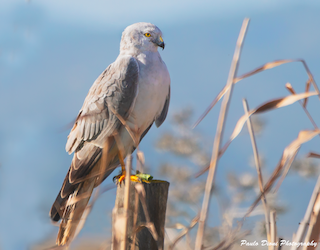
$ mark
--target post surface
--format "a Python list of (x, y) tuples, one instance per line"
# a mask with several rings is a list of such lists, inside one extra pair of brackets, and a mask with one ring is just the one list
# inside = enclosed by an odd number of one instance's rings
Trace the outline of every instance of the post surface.
[[(154, 250), (163, 249), (164, 241), (164, 229), (169, 183), (165, 181), (152, 181), (149, 183), (142, 183), (130, 182), (129, 210), (127, 214), (128, 218), (128, 239), (127, 250), (136, 250), (147, 249)], [(125, 184), (124, 185), (118, 186), (117, 193), (113, 215), (113, 250), (118, 250), (119, 241), (124, 233), (123, 230), (124, 220), (126, 220), (126, 214), (124, 210), (124, 198)], [(151, 223), (154, 223), (154, 227), (159, 240), (156, 241), (146, 226), (151, 224), (147, 224), (147, 218), (149, 216)], [(145, 192), (145, 199), (143, 193), (137, 192), (142, 188)], [(145, 204), (147, 211), (147, 217), (146, 216), (143, 207)], [(142, 229), (135, 233), (137, 228)], [(141, 200), (145, 200), (145, 202), (141, 202)], [(136, 207), (136, 201), (138, 206)]]

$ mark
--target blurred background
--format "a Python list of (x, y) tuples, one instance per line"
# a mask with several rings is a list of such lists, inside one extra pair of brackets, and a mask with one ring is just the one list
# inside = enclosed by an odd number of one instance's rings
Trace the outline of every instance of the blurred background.
[[(199, 126), (191, 130), (193, 124), (226, 83), (237, 37), (244, 17), (251, 18), (240, 61), (239, 76), (269, 61), (280, 59), (305, 59), (316, 80), (320, 81), (320, 15), (320, 1), (281, 0), (258, 1), (254, 0), (203, 1), (117, 1), (49, 0), (45, 1), (1, 0), (0, 5), (0, 221), (0, 250), (43, 249), (44, 242), (53, 245), (58, 228), (50, 223), (48, 213), (59, 190), (72, 158), (65, 151), (66, 139), (70, 129), (70, 124), (76, 117), (89, 88), (102, 71), (118, 56), (121, 34), (125, 27), (136, 22), (152, 22), (162, 30), (166, 48), (160, 53), (168, 68), (171, 76), (171, 102), (167, 121), (157, 130), (154, 126), (141, 143), (149, 173), (156, 177), (171, 181), (167, 222), (168, 234), (172, 240), (179, 231), (171, 227), (178, 222), (187, 226), (200, 209), (206, 174), (198, 179), (193, 176), (209, 162), (220, 104), (215, 107)], [(224, 223), (223, 216), (225, 212), (232, 214), (233, 218), (240, 218), (257, 195), (257, 177), (252, 158), (252, 149), (248, 132), (244, 130), (220, 160), (207, 224), (209, 240), (219, 242), (218, 228)], [(319, 161), (305, 159), (306, 154), (311, 151), (319, 152), (320, 139), (315, 138), (301, 148), (294, 166), (277, 194), (270, 197), (277, 212), (278, 236), (290, 240), (303, 217), (319, 172)], [(268, 100), (289, 95), (284, 85), (289, 81), (297, 92), (304, 92), (307, 75), (301, 63), (291, 63), (261, 73), (238, 83), (235, 87), (225, 130), (224, 142), (229, 137), (238, 119), (243, 115), (242, 98), (247, 98), (251, 109)], [(258, 116), (254, 121), (259, 151), (262, 157), (264, 178), (270, 175), (278, 162), (285, 147), (296, 138), (300, 130), (313, 128), (300, 106), (296, 104)], [(108, 244), (111, 233), (111, 212), (114, 205), (116, 188), (100, 195), (83, 229), (73, 245), (74, 249), (94, 249), (94, 245)], [(247, 220), (244, 228), (254, 230), (250, 237), (264, 237), (262, 210), (257, 209), (255, 216)], [(320, 125), (319, 102), (316, 96), (309, 99), (308, 108), (316, 122)], [(112, 177), (103, 184), (105, 188), (112, 184)], [(181, 241), (181, 248), (186, 249)]]

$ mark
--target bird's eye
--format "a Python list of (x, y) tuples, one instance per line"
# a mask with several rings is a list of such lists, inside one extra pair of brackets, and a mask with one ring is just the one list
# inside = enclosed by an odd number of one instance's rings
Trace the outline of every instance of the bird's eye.
[(144, 34), (146, 37), (150, 37), (152, 35), (150, 33), (146, 33)]

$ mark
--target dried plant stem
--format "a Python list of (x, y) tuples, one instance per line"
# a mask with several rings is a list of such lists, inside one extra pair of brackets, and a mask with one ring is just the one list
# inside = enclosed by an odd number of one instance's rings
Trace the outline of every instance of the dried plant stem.
[[(270, 242), (273, 243), (277, 242), (277, 236), (276, 219), (276, 212), (277, 211), (273, 210), (271, 211), (270, 212), (270, 236), (271, 234)], [(276, 246), (272, 244), (271, 245), (269, 248), (269, 249), (274, 250), (276, 250)]]
[[(313, 210), (310, 221), (308, 231), (305, 238), (305, 242), (319, 242), (320, 232), (320, 194), (317, 195), (316, 201), (314, 205)], [(309, 250), (314, 249), (314, 246), (309, 246), (305, 245), (303, 249), (304, 250)]]
[[(320, 100), (320, 92), (318, 87), (305, 61), (301, 59), (288, 59), (284, 60), (278, 60), (271, 62), (269, 62), (257, 68), (238, 77), (234, 79), (234, 84), (246, 78), (271, 68), (277, 67), (283, 64), (295, 62), (301, 62), (303, 65), (309, 77), (308, 82), (313, 84), (314, 88), (316, 91), (319, 98)], [(193, 126), (194, 129), (206, 116), (210, 111), (224, 95), (228, 90), (228, 86), (225, 86), (216, 97), (201, 116), (200, 116), (196, 122)], [(306, 97), (304, 104), (305, 107), (307, 102), (307, 98)]]
[[(194, 218), (193, 218), (189, 226), (184, 228), (179, 235), (173, 242), (173, 243), (170, 244), (168, 249), (171, 250), (173, 250), (175, 246), (178, 242), (180, 240), (186, 235), (186, 237), (188, 237), (188, 233), (197, 223), (199, 219), (199, 215), (198, 215)], [(190, 246), (188, 243), (188, 247), (190, 248)]]
[[(302, 101), (299, 101), (299, 103), (302, 107), (304, 111), (308, 117), (310, 121), (316, 130), (317, 128), (318, 130), (318, 127), (315, 122), (311, 115)], [(288, 83), (287, 82), (286, 87), (290, 93), (295, 94), (296, 94), (296, 93), (290, 83)], [(305, 99), (305, 103), (306, 101), (308, 99)]]
[[(229, 139), (225, 144), (220, 150), (218, 156), (219, 157), (221, 157), (227, 149), (231, 143), (240, 133), (248, 118), (253, 115), (269, 111), (275, 109), (284, 107), (292, 104), (299, 100), (307, 98), (311, 96), (317, 95), (317, 92), (306, 92), (308, 93), (303, 93), (294, 95), (290, 95), (283, 98), (280, 98), (274, 99), (265, 103), (254, 109), (249, 111), (248, 114), (244, 114), (238, 121), (234, 129), (232, 134)], [(209, 166), (200, 171), (196, 176), (197, 177), (201, 175), (208, 170), (210, 166)]]
[[(138, 215), (139, 201), (139, 196), (138, 192), (135, 192), (135, 198), (134, 213), (133, 224), (133, 228), (136, 228)], [(131, 246), (131, 250), (134, 250), (136, 245), (136, 234), (133, 235), (133, 240)]]
[(314, 88), (318, 94), (319, 100), (320, 98), (320, 92), (318, 87), (313, 77), (313, 76), (306, 63), (304, 60), (301, 60), (302, 64), (304, 65), (305, 69), (307, 72), (308, 76), (311, 81), (311, 84), (312, 82)]
[[(286, 176), (297, 154), (299, 150), (297, 150), (293, 156), (284, 168), (284, 170), (280, 179), (274, 191), (275, 192), (277, 192)], [(304, 104), (300, 99), (299, 101), (298, 101), (301, 106), (308, 117), (313, 126), (314, 126), (315, 130), (318, 130), (318, 127), (311, 115)], [(288, 83), (285, 85), (287, 89), (291, 94), (296, 95), (296, 93), (290, 83)], [(309, 81), (314, 81), (313, 78), (309, 78), (311, 80)], [(306, 100), (305, 98), (305, 103), (306, 103), (307, 98)], [(310, 74), (309, 76), (310, 77)], [(312, 77), (312, 74), (311, 76)], [(315, 85), (315, 82), (314, 83)], [(320, 134), (319, 135), (320, 137)]]
[(225, 95), (221, 106), (215, 139), (214, 142), (212, 156), (210, 164), (210, 168), (206, 184), (204, 198), (201, 211), (198, 230), (196, 240), (195, 246), (195, 250), (201, 250), (202, 246), (205, 225), (211, 192), (214, 181), (214, 179), (220, 146), (221, 141), (222, 139), (225, 120), (229, 105), (229, 100), (232, 95), (233, 86), (233, 82), (237, 72), (239, 58), (240, 58), (241, 49), (247, 28), (249, 22), (249, 18), (245, 18), (242, 25), (238, 39), (231, 66), (229, 73), (227, 84), (229, 91)]
[(240, 224), (242, 225), (243, 224), (245, 219), (247, 218), (257, 205), (261, 199), (261, 196), (269, 192), (275, 182), (278, 178), (286, 162), (291, 161), (292, 157), (294, 157), (301, 146), (303, 144), (307, 142), (316, 136), (320, 134), (320, 130), (311, 131), (309, 130), (302, 130), (301, 132), (300, 130), (298, 137), (287, 146), (284, 150), (280, 161), (279, 162), (277, 166), (274, 170), (271, 176), (267, 182), (264, 187), (264, 193), (259, 195), (254, 202), (250, 207), (247, 212), (242, 219)]
[[(250, 116), (247, 121), (248, 130), (250, 135), (253, 150), (255, 163), (258, 176), (258, 180), (260, 191), (263, 195), (262, 194), (261, 199), (264, 209), (266, 225), (267, 238), (269, 242), (271, 241), (270, 230), (269, 209), (267, 203), (266, 197), (264, 194), (264, 190), (263, 186), (264, 186), (259, 157), (258, 151), (255, 138), (251, 120)], [(248, 114), (249, 110), (248, 104), (246, 99), (243, 99), (243, 103), (245, 114), (249, 115)], [(272, 249), (272, 246), (268, 246), (269, 250)]]
[(273, 192), (274, 193), (276, 193), (279, 189), (288, 172), (289, 172), (289, 170), (299, 151), (299, 149), (297, 149), (297, 150), (293, 155), (286, 163), (284, 167), (283, 167), (284, 169), (282, 173), (281, 177), (276, 186)]
[[(317, 198), (320, 191), (320, 176), (319, 176), (316, 184), (314, 189), (308, 206), (304, 217), (302, 221), (299, 226), (298, 230), (295, 236), (293, 241), (296, 242), (301, 242), (303, 238), (310, 220), (312, 211)], [(292, 245), (291, 250), (293, 250), (297, 249), (297, 247)]]
[(129, 206), (130, 188), (130, 183), (131, 167), (132, 157), (130, 153), (127, 157), (126, 168), (125, 184), (124, 203), (124, 209), (125, 221), (126, 219), (124, 226), (124, 234), (122, 244), (121, 243), (122, 248), (120, 249), (125, 250), (126, 250), (128, 241), (127, 243), (128, 227), (128, 220)]

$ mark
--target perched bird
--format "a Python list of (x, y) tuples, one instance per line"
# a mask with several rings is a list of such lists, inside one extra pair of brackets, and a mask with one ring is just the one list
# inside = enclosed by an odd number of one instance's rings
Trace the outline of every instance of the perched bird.
[(138, 144), (154, 123), (159, 127), (164, 121), (167, 115), (170, 99), (170, 77), (167, 68), (158, 51), (158, 47), (164, 49), (165, 45), (162, 37), (162, 33), (158, 27), (150, 23), (141, 22), (130, 25), (123, 31), (120, 46), (120, 53), (116, 60), (102, 73), (92, 85), (70, 133), (66, 145), (66, 151), (70, 154), (74, 153), (71, 165), (65, 178), (60, 191), (51, 209), (50, 214), (52, 221), (56, 222), (62, 219), (57, 239), (57, 245), (68, 245), (74, 236), (81, 218), (93, 191), (104, 179), (108, 177), (119, 164), (122, 157), (132, 153)]

